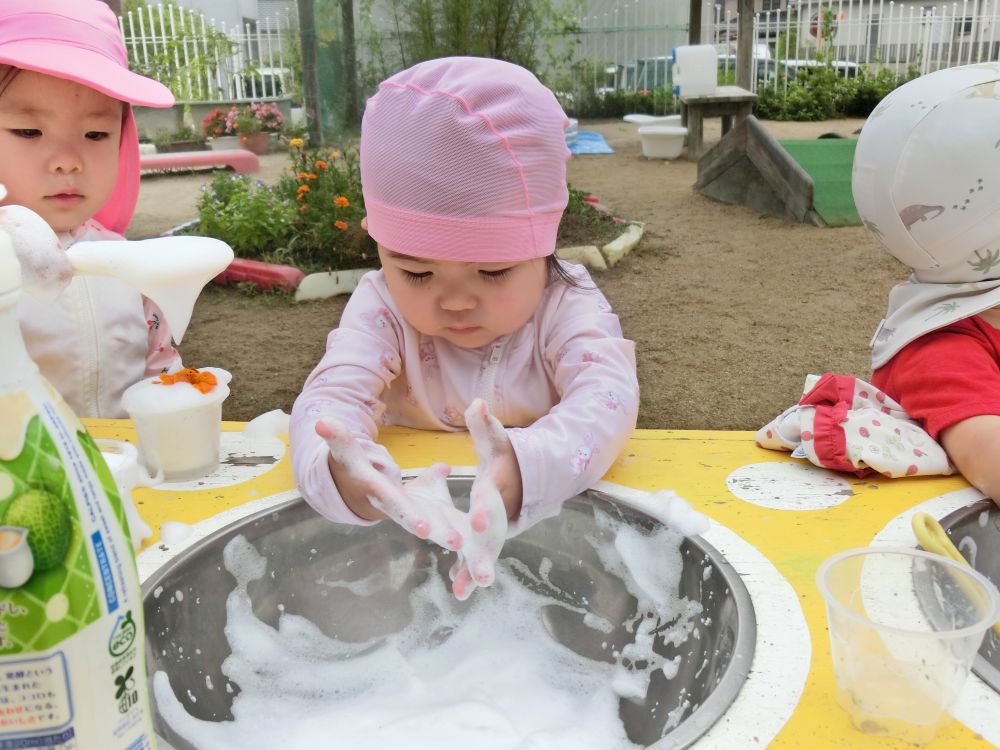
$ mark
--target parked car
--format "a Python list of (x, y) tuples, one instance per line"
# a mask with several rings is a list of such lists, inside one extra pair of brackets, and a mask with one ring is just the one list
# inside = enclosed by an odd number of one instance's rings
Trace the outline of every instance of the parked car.
[(256, 70), (234, 75), (234, 80), (237, 97), (255, 98), (268, 97), (279, 97), (285, 95), (287, 88), (285, 82), (290, 74), (289, 69), (277, 68), (261, 68)]
[[(811, 59), (800, 59), (778, 60), (770, 57), (764, 58), (756, 57), (753, 61), (757, 86), (774, 84), (775, 80), (782, 81), (792, 81), (807, 71), (820, 69), (828, 65), (826, 61)], [(834, 60), (829, 63), (840, 76), (846, 78), (856, 77), (860, 71), (860, 65), (853, 61)], [(736, 64), (736, 55), (718, 55), (719, 71), (734, 71)]]

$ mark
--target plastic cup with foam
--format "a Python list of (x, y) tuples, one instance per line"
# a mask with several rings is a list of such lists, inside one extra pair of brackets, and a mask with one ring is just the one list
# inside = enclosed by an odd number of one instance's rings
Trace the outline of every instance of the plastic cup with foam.
[(221, 417), (222, 403), (229, 394), (230, 373), (221, 369), (208, 367), (200, 370), (214, 374), (217, 382), (213, 389), (203, 393), (189, 382), (176, 382), (165, 386), (159, 376), (150, 377), (135, 384), (125, 391), (122, 401), (123, 408), (129, 413), (136, 430), (142, 462), (150, 474), (154, 475), (161, 471), (165, 481), (187, 481), (205, 476), (217, 468), (220, 455)]

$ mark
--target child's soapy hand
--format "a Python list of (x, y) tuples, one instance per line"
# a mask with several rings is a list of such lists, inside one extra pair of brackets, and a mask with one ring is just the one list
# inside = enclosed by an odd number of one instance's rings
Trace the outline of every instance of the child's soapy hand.
[(508, 516), (516, 516), (520, 506), (521, 484), (519, 466), (508, 436), (501, 423), (489, 413), (484, 401), (476, 398), (465, 412), (465, 418), (480, 464), (470, 493), (469, 530), (458, 560), (450, 572), (455, 596), (461, 600), (466, 599), (477, 586), (488, 586), (494, 581), (495, 566), (507, 534)]
[[(68, 259), (56, 235), (44, 219), (30, 209), (16, 205), (0, 206), (0, 230), (8, 234), (21, 267), (23, 289), (32, 295), (45, 301), (54, 301), (72, 280), (73, 272)], [(6, 194), (5, 188), (0, 184), (0, 202)]]
[(359, 443), (344, 426), (327, 416), (316, 423), (316, 431), (326, 442), (330, 449), (329, 466), (335, 483), (344, 501), (355, 514), (368, 520), (388, 517), (419, 538), (429, 540), (447, 549), (459, 550), (463, 543), (464, 516), (452, 504), (445, 479), (451, 469), (444, 463), (435, 464), (404, 486), (388, 478), (374, 467)]

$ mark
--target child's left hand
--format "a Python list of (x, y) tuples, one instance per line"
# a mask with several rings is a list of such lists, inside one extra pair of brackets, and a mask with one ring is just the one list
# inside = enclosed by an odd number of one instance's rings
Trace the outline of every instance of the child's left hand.
[(478, 585), (487, 586), (494, 582), (495, 566), (507, 534), (508, 517), (518, 515), (522, 489), (518, 463), (508, 436), (501, 423), (490, 414), (484, 401), (476, 398), (465, 411), (465, 418), (479, 461), (479, 468), (470, 493), (469, 530), (457, 561), (450, 571), (454, 595), (460, 600), (466, 599)]

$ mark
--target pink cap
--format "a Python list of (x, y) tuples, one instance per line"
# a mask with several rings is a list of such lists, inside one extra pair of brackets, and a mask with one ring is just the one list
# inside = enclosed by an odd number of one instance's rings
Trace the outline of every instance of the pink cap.
[[(97, 0), (1, 0), (0, 5), (0, 63), (77, 82), (126, 103), (155, 107), (173, 106), (174, 98), (168, 88), (153, 80), (129, 71), (126, 49), (114, 14), (106, 4)], [(138, 136), (132, 111), (128, 108), (123, 124), (116, 189), (94, 218), (113, 231), (124, 232), (134, 212), (139, 186)]]
[(392, 250), (422, 258), (482, 262), (514, 262), (547, 256), (554, 252), (558, 225), (567, 202), (566, 163), (570, 155), (565, 140), (566, 115), (550, 90), (526, 69), (508, 62), (485, 58), (453, 57), (422, 62), (384, 81), (375, 95), (368, 101), (362, 125), (360, 150), (361, 174), (369, 234), (380, 244)]

